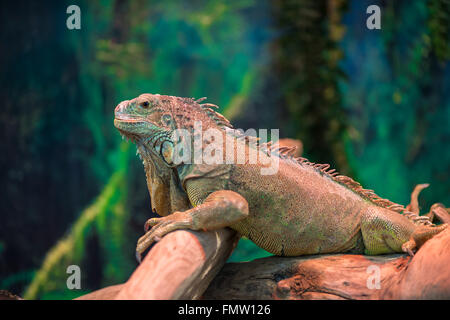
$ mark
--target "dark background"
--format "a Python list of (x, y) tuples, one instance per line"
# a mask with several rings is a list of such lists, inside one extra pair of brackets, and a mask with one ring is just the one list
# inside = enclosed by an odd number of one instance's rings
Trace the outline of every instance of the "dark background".
[[(113, 125), (113, 109), (119, 102), (146, 92), (199, 98), (206, 95), (237, 128), (279, 128), (281, 136), (302, 139), (306, 156), (313, 162), (326, 163), (357, 180), (380, 195), (405, 205), (415, 184), (428, 182), (432, 185), (419, 198), (424, 213), (435, 201), (450, 205), (450, 127), (450, 3), (445, 0), (386, 1), (330, 0), (143, 1), (139, 0), (79, 1), (2, 1), (0, 8), (0, 127), (2, 139), (0, 145), (0, 287), (31, 298), (71, 298), (101, 287), (125, 281), (136, 266), (134, 246), (151, 211), (142, 165), (135, 155), (135, 147), (121, 140)], [(243, 261), (269, 255), (243, 238), (230, 260)], [(66, 267), (72, 264), (80, 265), (82, 272), (82, 290), (69, 291), (66, 287)], [(366, 8), (373, 4), (381, 6), (382, 30), (366, 29)], [(75, 3), (81, 8), (81, 30), (68, 30), (66, 8)]]

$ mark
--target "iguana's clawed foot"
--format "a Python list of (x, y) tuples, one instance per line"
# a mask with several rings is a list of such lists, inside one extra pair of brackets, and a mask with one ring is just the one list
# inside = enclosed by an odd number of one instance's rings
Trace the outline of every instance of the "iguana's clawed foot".
[(139, 239), (137, 243), (136, 252), (136, 257), (139, 262), (141, 261), (141, 257), (144, 251), (148, 249), (153, 243), (158, 241), (165, 235), (170, 232), (175, 230), (189, 228), (192, 224), (192, 218), (188, 213), (184, 212), (176, 212), (172, 214), (165, 217), (159, 218), (152, 218), (148, 220), (145, 224), (145, 228), (146, 234)]
[(412, 258), (414, 255), (413, 249), (414, 251), (416, 248), (416, 244), (414, 240), (410, 240), (406, 242), (402, 245), (402, 251), (409, 254)]
[(421, 247), (424, 243), (430, 239), (435, 235), (445, 230), (449, 226), (446, 224), (435, 226), (422, 226), (417, 228), (413, 233), (410, 240), (402, 244), (402, 251), (407, 253), (411, 256), (414, 256), (413, 250), (416, 250)]

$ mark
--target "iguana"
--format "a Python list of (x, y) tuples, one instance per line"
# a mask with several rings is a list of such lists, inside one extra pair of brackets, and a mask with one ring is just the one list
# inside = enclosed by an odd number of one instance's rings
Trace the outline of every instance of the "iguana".
[[(138, 258), (153, 243), (168, 233), (177, 229), (208, 230), (230, 227), (270, 253), (283, 256), (294, 256), (325, 253), (362, 253), (373, 255), (397, 252), (406, 252), (410, 254), (428, 239), (445, 229), (447, 224), (435, 225), (428, 218), (406, 210), (403, 206), (381, 198), (372, 191), (364, 189), (351, 178), (339, 174), (327, 164), (315, 164), (302, 157), (293, 158), (291, 148), (276, 148), (269, 143), (263, 144), (247, 137), (239, 137), (228, 120), (213, 109), (218, 106), (203, 102), (205, 98), (198, 99), (152, 94), (143, 94), (136, 98), (121, 102), (115, 109), (115, 126), (123, 136), (137, 144), (137, 152), (143, 160), (153, 211), (163, 217), (149, 219), (145, 225), (146, 234), (138, 240), (136, 251)], [(177, 143), (173, 134), (176, 130), (184, 129), (195, 136), (195, 125), (200, 123), (202, 134), (211, 128), (221, 133), (224, 140), (204, 138), (201, 143), (202, 150), (215, 143), (218, 147), (226, 146), (227, 141), (235, 140), (232, 154), (237, 155), (237, 150), (244, 148), (246, 157), (256, 150), (258, 157), (258, 163), (231, 161), (225, 152), (220, 157), (224, 161), (210, 164), (197, 162), (189, 155), (188, 161), (174, 162)], [(273, 165), (276, 161), (278, 170), (273, 174), (261, 175), (261, 169)], [(192, 147), (195, 142), (193, 137), (186, 145)]]

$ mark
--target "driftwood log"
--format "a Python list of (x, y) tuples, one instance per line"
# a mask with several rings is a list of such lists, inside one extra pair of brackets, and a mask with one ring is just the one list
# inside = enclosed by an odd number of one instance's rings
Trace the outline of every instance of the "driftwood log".
[[(426, 242), (413, 258), (402, 254), (375, 256), (352, 255), (348, 254), (323, 255), (287, 258), (279, 257), (270, 257), (242, 263), (227, 263), (213, 279), (232, 248), (229, 244), (236, 240), (234, 233), (223, 229), (217, 233), (199, 233), (184, 231), (176, 231), (163, 238), (150, 252), (139, 267), (125, 284), (105, 288), (81, 297), (79, 299), (187, 299), (195, 298), (212, 299), (450, 299), (450, 228)], [(216, 246), (209, 246), (211, 239)]]
[(235, 232), (227, 228), (216, 231), (200, 232), (181, 230), (170, 233), (157, 243), (153, 247), (136, 270), (125, 284), (105, 288), (83, 296), (77, 299), (131, 299), (196, 299), (200, 297), (213, 279), (223, 266), (237, 243), (238, 238)]
[[(207, 299), (358, 299), (450, 299), (450, 230), (448, 229), (425, 243), (413, 258), (403, 254), (371, 256), (343, 254), (331, 255), (325, 255), (291, 258), (273, 257), (260, 259), (245, 263), (230, 263), (225, 266), (206, 291), (203, 297)], [(379, 276), (379, 286), (376, 285), (377, 272)]]

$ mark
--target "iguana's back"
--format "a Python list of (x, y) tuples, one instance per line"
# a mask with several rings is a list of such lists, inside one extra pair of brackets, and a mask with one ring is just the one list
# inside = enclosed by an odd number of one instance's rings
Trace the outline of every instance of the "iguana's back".
[(270, 252), (283, 255), (297, 255), (336, 252), (344, 252), (354, 249), (361, 251), (360, 215), (373, 205), (365, 201), (357, 194), (320, 173), (312, 168), (287, 160), (280, 160), (278, 172), (274, 175), (261, 175), (259, 165), (236, 165), (232, 168), (228, 188), (240, 194), (247, 199), (249, 206), (249, 218), (230, 226), (253, 241), (258, 245)]

